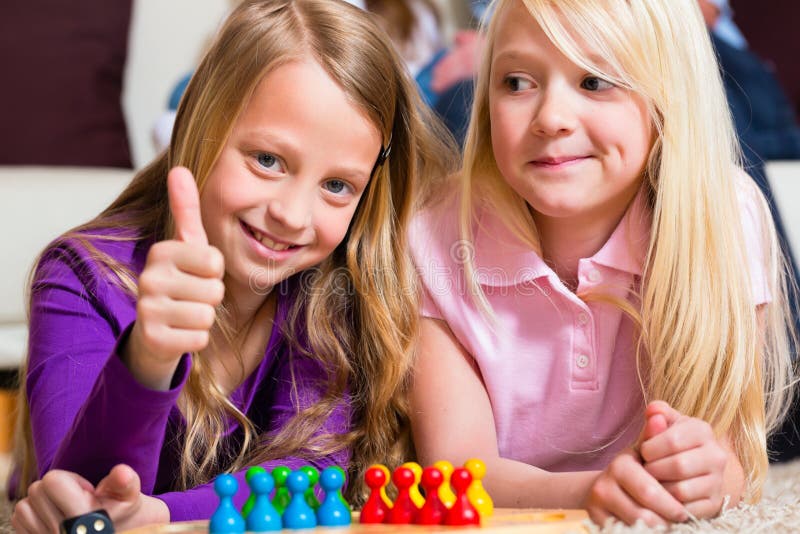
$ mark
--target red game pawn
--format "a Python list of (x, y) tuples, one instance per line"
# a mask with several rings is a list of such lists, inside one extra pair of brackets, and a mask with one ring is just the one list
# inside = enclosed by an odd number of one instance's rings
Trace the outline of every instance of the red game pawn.
[(386, 523), (397, 524), (409, 524), (414, 523), (419, 512), (410, 495), (410, 488), (415, 482), (415, 475), (411, 469), (403, 467), (398, 467), (394, 472), (392, 479), (395, 485), (398, 489), (398, 495), (392, 508), (388, 511)]
[(427, 498), (418, 515), (416, 523), (424, 525), (438, 525), (443, 523), (447, 508), (441, 500), (438, 494), (438, 489), (444, 481), (444, 476), (438, 468), (432, 466), (424, 469), (421, 478), (421, 484), (425, 491)]
[(385, 472), (381, 468), (373, 466), (368, 469), (365, 474), (365, 481), (367, 485), (371, 490), (370, 494), (360, 513), (360, 523), (377, 524), (385, 522), (388, 508), (381, 497), (381, 490), (388, 482)]
[(477, 511), (470, 502), (467, 495), (467, 491), (472, 481), (472, 476), (466, 468), (456, 468), (451, 477), (451, 485), (454, 489), (456, 494), (456, 500), (452, 507), (446, 512), (444, 524), (453, 526), (470, 525), (480, 525), (480, 517)]

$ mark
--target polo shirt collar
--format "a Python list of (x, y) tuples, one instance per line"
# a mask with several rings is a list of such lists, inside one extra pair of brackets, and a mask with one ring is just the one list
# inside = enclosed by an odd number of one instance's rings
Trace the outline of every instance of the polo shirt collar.
[[(553, 271), (533, 249), (514, 234), (492, 210), (482, 209), (474, 229), (474, 250), (465, 249), (459, 252), (460, 257), (473, 253), (477, 280), (482, 286), (499, 287), (516, 285), (551, 275)], [(643, 187), (637, 194), (608, 240), (598, 252), (588, 260), (594, 263), (638, 276), (642, 276), (642, 268), (649, 244), (652, 215), (647, 205), (645, 191)]]
[(590, 260), (594, 263), (638, 276), (642, 275), (644, 261), (648, 250), (652, 220), (652, 213), (647, 204), (645, 189), (643, 186), (634, 198), (620, 221), (606, 243)]

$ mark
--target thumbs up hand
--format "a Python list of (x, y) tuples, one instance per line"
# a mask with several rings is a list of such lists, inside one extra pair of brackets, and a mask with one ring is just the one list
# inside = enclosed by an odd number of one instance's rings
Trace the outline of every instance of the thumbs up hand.
[(187, 168), (177, 167), (171, 170), (168, 177), (169, 202), (174, 221), (175, 229), (173, 237), (153, 245), (149, 251), (144, 269), (139, 278), (139, 292), (137, 306), (137, 318), (127, 343), (122, 347), (122, 360), (141, 384), (152, 389), (168, 390), (182, 353), (200, 351), (207, 346), (215, 317), (215, 306), (221, 303), (225, 291), (222, 279), (224, 272), (224, 259), (219, 250), (209, 245), (200, 214), (199, 194), (193, 176)]

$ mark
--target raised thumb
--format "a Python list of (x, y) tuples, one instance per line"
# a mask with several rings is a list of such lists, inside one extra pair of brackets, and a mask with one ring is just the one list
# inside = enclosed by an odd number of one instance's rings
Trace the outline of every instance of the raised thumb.
[(202, 222), (198, 189), (194, 178), (190, 171), (184, 167), (176, 167), (169, 171), (167, 182), (170, 208), (175, 226), (175, 239), (188, 243), (208, 245), (208, 240)]

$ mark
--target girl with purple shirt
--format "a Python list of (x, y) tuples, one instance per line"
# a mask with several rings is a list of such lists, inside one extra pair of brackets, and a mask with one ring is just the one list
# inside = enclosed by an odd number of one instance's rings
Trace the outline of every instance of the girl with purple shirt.
[(417, 325), (415, 275), (406, 252), (405, 237), (417, 181), (446, 172), (451, 151), (428, 126), (424, 109), (387, 37), (360, 10), (336, 0), (253, 0), (234, 10), (193, 78), (181, 103), (170, 148), (136, 176), (127, 189), (99, 217), (59, 238), (44, 251), (35, 270), (31, 293), (29, 355), (24, 376), (21, 442), (10, 490), (18, 498), (12, 522), (19, 532), (56, 531), (62, 519), (104, 507), (120, 530), (146, 524), (210, 517), (218, 502), (210, 482), (220, 472), (234, 472), (242, 488), (247, 466), (341, 465), (350, 470), (349, 498), (357, 502), (363, 497), (360, 473), (375, 461), (397, 466), (406, 458), (406, 406), (404, 397)]

